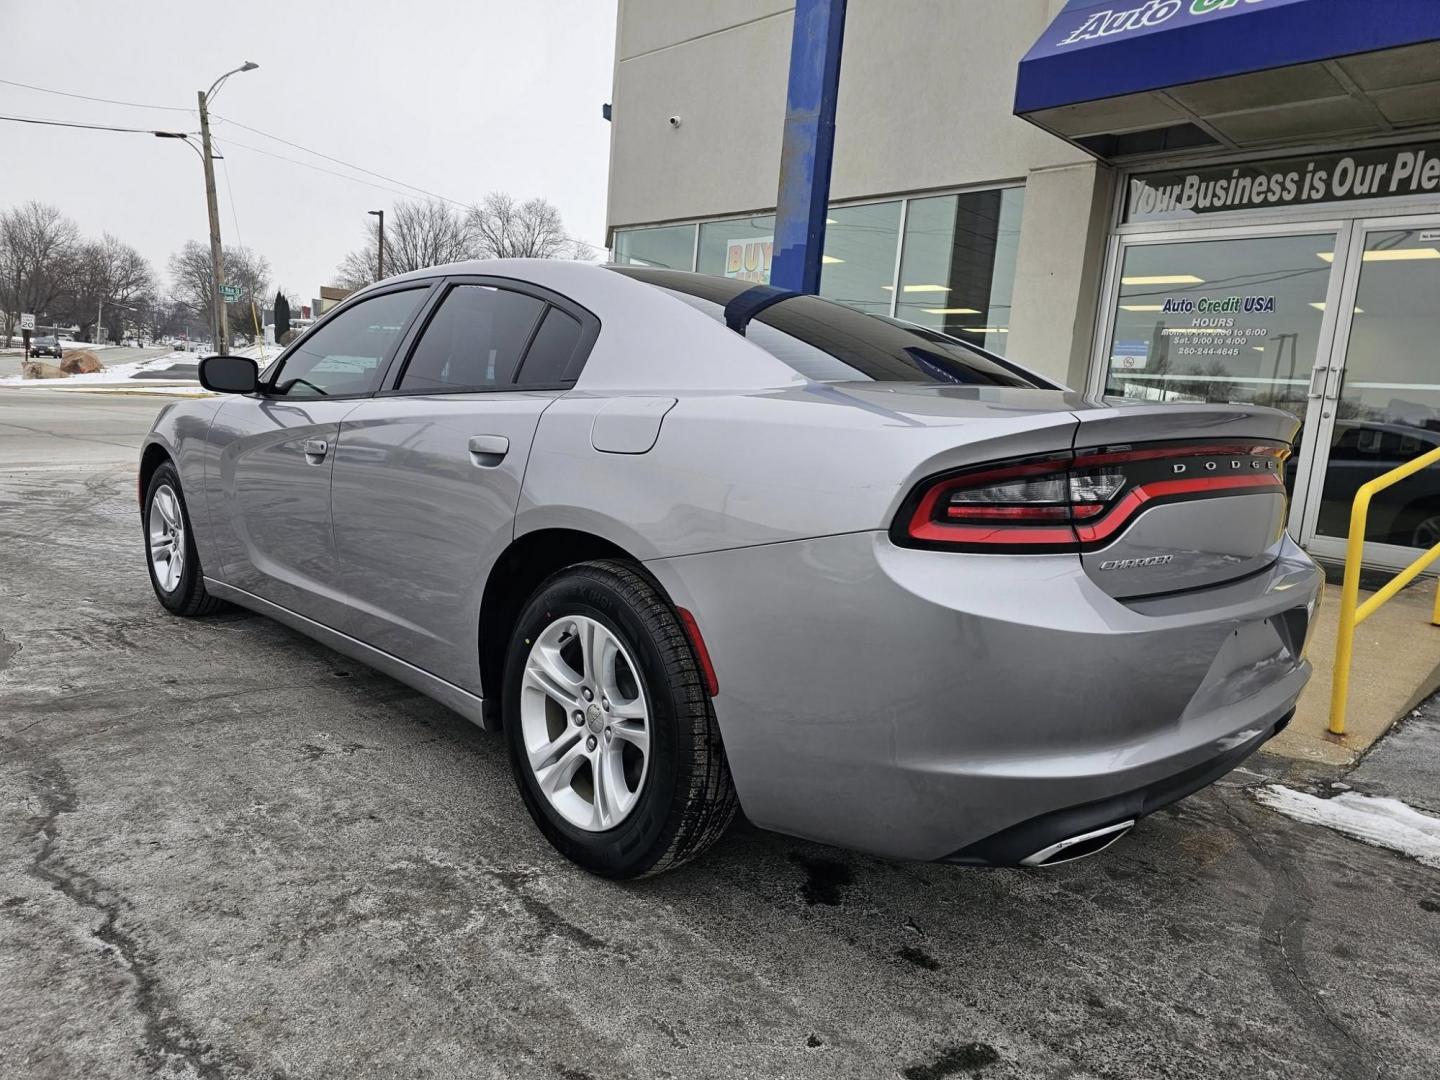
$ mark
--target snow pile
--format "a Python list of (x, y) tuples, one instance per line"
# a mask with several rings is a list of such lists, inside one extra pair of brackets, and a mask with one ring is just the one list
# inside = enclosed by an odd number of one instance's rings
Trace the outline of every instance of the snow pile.
[(1372, 845), (1397, 851), (1433, 868), (1440, 869), (1440, 818), (1419, 812), (1398, 799), (1374, 797), (1348, 791), (1329, 799), (1323, 799), (1279, 785), (1269, 785), (1255, 792), (1256, 799), (1264, 805), (1296, 820), (1310, 824), (1323, 825)]
[[(139, 372), (157, 369), (167, 369), (178, 362), (194, 363), (198, 359), (195, 355), (182, 352), (172, 352), (157, 356), (109, 366), (103, 371), (90, 374), (71, 375), (62, 380), (28, 380), (18, 375), (0, 379), (0, 384), (24, 384), (31, 385), (44, 381), (53, 389), (57, 383), (74, 384), (104, 384), (130, 381)], [(177, 375), (176, 379), (194, 382), (193, 376)]]

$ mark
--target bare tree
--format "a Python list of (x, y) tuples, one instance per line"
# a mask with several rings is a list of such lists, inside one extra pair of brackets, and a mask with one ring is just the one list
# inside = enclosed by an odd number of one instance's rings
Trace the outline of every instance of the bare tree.
[(559, 210), (545, 199), (537, 197), (521, 202), (507, 194), (491, 192), (467, 214), (467, 224), (475, 239), (475, 255), (480, 258), (560, 258), (586, 260), (593, 258), (593, 252), (587, 245), (566, 235)]
[[(59, 315), (81, 326), (82, 337), (97, 341), (106, 336), (113, 338), (121, 336), (127, 319), (136, 322), (139, 310), (152, 301), (155, 290), (155, 275), (150, 265), (138, 251), (107, 233), (100, 240), (81, 243), (73, 251), (63, 297), (56, 304)], [(97, 316), (105, 318), (105, 328), (94, 326)], [(96, 336), (90, 337), (92, 327)]]
[[(474, 242), (465, 217), (448, 204), (437, 200), (424, 202), (403, 202), (396, 204), (386, 216), (385, 239), (385, 268), (388, 276), (395, 275), (474, 257)], [(367, 223), (368, 238), (364, 247), (348, 254), (337, 270), (338, 284), (347, 288), (359, 288), (375, 281), (377, 265), (377, 222)]]
[(76, 226), (54, 207), (33, 200), (0, 214), (0, 311), (6, 344), (10, 344), (20, 314), (26, 312), (49, 315), (49, 308), (63, 294), (79, 236)]
[[(225, 277), (228, 284), (240, 286), (240, 299), (227, 305), (228, 322), (232, 330), (253, 343), (257, 334), (252, 306), (257, 310), (268, 290), (270, 270), (268, 261), (246, 248), (224, 248)], [(187, 309), (195, 319), (214, 329), (211, 304), (212, 263), (208, 245), (192, 240), (170, 258), (169, 265), (173, 299)]]

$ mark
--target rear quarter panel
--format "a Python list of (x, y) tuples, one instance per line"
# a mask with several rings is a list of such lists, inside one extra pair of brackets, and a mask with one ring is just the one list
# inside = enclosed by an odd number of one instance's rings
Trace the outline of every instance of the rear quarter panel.
[(823, 383), (748, 393), (678, 392), (676, 405), (665, 414), (655, 445), (646, 453), (606, 453), (593, 449), (594, 420), (613, 395), (576, 390), (555, 403), (543, 416), (532, 451), (517, 516), (517, 535), (545, 528), (578, 528), (600, 533), (641, 560), (886, 528), (903, 496), (924, 475), (989, 459), (1069, 448), (1077, 421), (1041, 390), (1034, 407), (1019, 408), (1010, 396), (977, 391), (951, 402), (942, 413), (925, 415), (922, 402), (864, 400)]

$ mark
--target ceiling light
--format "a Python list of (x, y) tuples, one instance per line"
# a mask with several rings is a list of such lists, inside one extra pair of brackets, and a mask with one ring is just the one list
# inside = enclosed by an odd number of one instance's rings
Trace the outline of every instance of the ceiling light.
[[(1391, 249), (1368, 250), (1363, 253), (1362, 259), (1366, 262), (1391, 261), (1406, 261), (1440, 259), (1440, 249), (1430, 248)], [(1334, 252), (1319, 252), (1318, 257), (1329, 264), (1334, 262)]]
[(893, 291), (894, 287), (891, 285), (881, 285), (880, 288), (886, 291)]
[(927, 313), (941, 315), (977, 315), (982, 313), (976, 309), (962, 308), (928, 308), (922, 309)]
[[(1309, 306), (1320, 311), (1326, 310), (1326, 306), (1325, 302), (1310, 302)], [(1363, 309), (1357, 306), (1353, 310), (1355, 314), (1365, 313)]]
[(1432, 248), (1392, 249), (1366, 251), (1363, 256), (1363, 261), (1402, 261), (1440, 259), (1440, 249)]
[(1137, 304), (1133, 305), (1121, 304), (1120, 309), (1131, 312), (1158, 312), (1163, 310), (1163, 305), (1153, 304)]
[(938, 284), (916, 284), (903, 286), (903, 291), (909, 293), (922, 293), (945, 292), (950, 291), (949, 287)]
[(845, 260), (828, 255), (822, 255), (822, 264), (836, 264), (843, 263)]
[(1009, 328), (1005, 327), (961, 327), (957, 328), (962, 332), (978, 334), (1004, 334), (1009, 332)]
[(1266, 349), (1262, 346), (1250, 346), (1255, 351), (1259, 351), (1263, 353)]
[(839, 224), (835, 219), (829, 218), (828, 217), (824, 220), (826, 225), (834, 225)]
[(1203, 284), (1205, 280), (1194, 275), (1184, 274), (1170, 275), (1127, 276), (1121, 278), (1122, 285), (1158, 285), (1181, 284)]

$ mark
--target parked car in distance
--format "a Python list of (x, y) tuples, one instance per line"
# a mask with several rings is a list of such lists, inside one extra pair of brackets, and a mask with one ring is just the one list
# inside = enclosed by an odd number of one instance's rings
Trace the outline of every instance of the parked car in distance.
[(199, 380), (221, 396), (167, 405), (142, 447), (139, 482), (148, 571), (160, 604), (178, 616), (202, 615), (228, 600), (281, 621), (424, 692), (506, 738), (519, 792), (539, 829), (559, 851), (593, 872), (621, 879), (665, 870), (701, 854), (741, 808), (758, 826), (890, 857), (982, 865), (1046, 865), (1102, 850), (1144, 816), (1228, 772), (1286, 724), (1311, 668), (1303, 657), (1322, 577), (1285, 532), (1284, 464), (1297, 421), (1275, 409), (1217, 405), (1113, 405), (1080, 396), (1012, 362), (932, 331), (752, 283), (678, 272), (535, 259), (452, 264), (388, 280), (349, 297), (261, 370), (241, 356), (203, 358)]
[(58, 359), (63, 357), (63, 345), (55, 335), (43, 335), (31, 338), (30, 347), (30, 353), (31, 357), (50, 356)]

